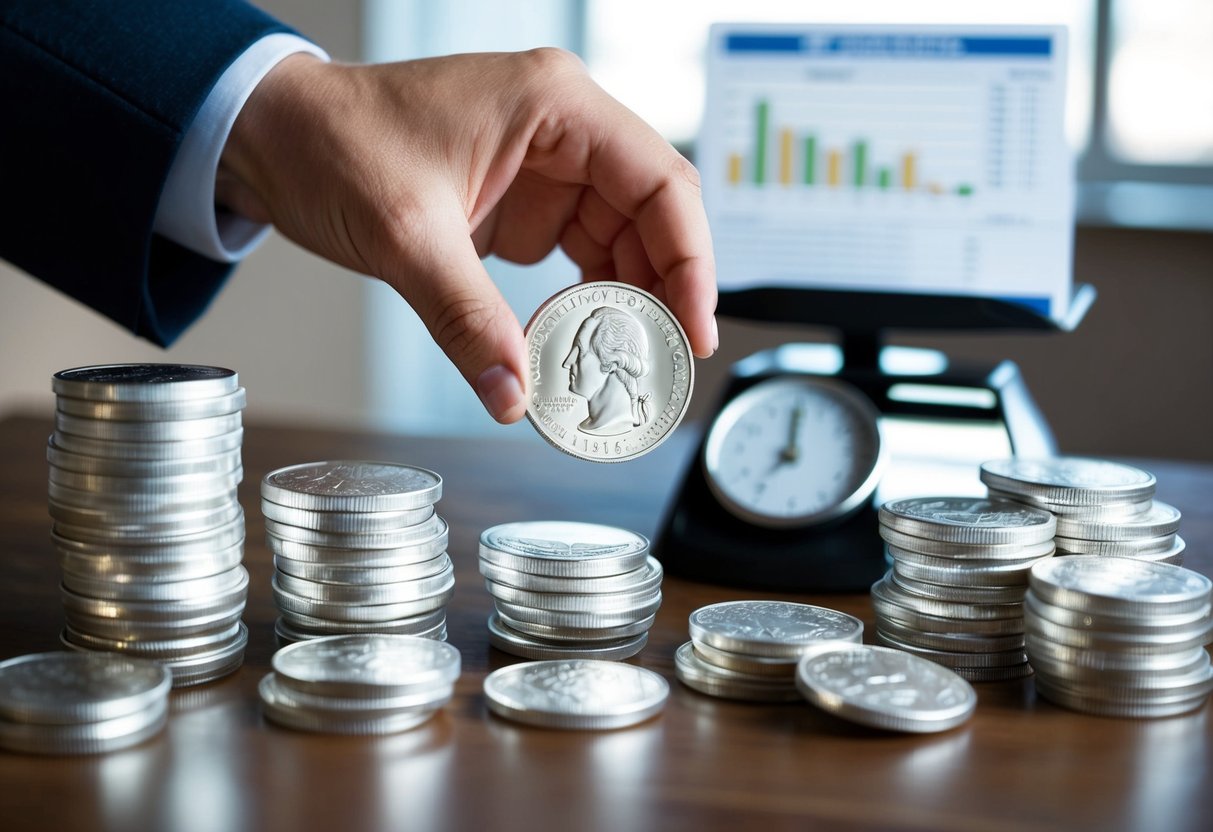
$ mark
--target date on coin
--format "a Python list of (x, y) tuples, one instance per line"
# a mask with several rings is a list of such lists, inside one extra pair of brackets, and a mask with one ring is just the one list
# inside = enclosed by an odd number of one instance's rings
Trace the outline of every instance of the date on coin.
[(622, 462), (642, 455), (659, 445), (681, 421), (690, 402), (694, 378), (693, 358), (685, 331), (666, 307), (646, 291), (618, 282), (584, 283), (559, 292), (540, 307), (526, 327), (528, 359), (527, 418), (552, 446), (580, 459), (597, 462)]

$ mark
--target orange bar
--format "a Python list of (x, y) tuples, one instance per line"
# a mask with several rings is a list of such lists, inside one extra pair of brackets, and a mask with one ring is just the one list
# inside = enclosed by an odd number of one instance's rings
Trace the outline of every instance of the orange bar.
[(911, 153), (906, 153), (902, 159), (902, 177), (904, 189), (911, 190), (916, 187), (915, 174), (915, 156)]
[(786, 128), (781, 131), (780, 138), (780, 183), (786, 186), (792, 184), (792, 167), (793, 135), (791, 130)]
[(740, 154), (734, 153), (729, 155), (728, 166), (728, 180), (731, 185), (736, 185), (740, 183), (742, 174), (742, 158)]
[(836, 187), (841, 183), (842, 157), (842, 153), (836, 150), (832, 150), (828, 152), (827, 165), (827, 184), (831, 187)]

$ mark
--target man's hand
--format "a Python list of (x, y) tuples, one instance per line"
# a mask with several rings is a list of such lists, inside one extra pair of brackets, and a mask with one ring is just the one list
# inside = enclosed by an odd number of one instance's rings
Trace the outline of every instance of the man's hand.
[(471, 55), (367, 66), (327, 64), (304, 54), (285, 59), (257, 87), (235, 123), (220, 165), (216, 200), (251, 219), (272, 223), (296, 243), (345, 267), (378, 277), (393, 286), (419, 314), (429, 331), (499, 422), (515, 422), (525, 414), (525, 343), (518, 323), (479, 260), (492, 253), (517, 263), (536, 263), (559, 245), (580, 268), (585, 280), (618, 280), (647, 289), (669, 305), (686, 330), (696, 356), (707, 357), (717, 348), (715, 264), (696, 170), (644, 122), (595, 85), (577, 58), (556, 49), (522, 53)]

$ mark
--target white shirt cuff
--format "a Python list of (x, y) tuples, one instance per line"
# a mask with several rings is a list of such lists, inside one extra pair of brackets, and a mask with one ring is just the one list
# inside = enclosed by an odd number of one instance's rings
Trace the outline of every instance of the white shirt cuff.
[(331, 60), (325, 51), (295, 34), (275, 33), (264, 37), (254, 43), (229, 66), (212, 89), (186, 134), (169, 172), (153, 224), (155, 232), (207, 258), (221, 262), (236, 262), (252, 251), (269, 232), (270, 226), (254, 222), (234, 213), (217, 209), (215, 202), (215, 183), (220, 157), (237, 116), (259, 82), (284, 58), (300, 52), (310, 53), (326, 61)]

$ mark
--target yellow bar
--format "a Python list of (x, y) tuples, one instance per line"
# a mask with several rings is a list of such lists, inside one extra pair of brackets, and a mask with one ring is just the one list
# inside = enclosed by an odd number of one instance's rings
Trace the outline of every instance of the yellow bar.
[(786, 128), (781, 131), (780, 138), (780, 183), (786, 186), (792, 184), (792, 167), (793, 135), (791, 130)]
[(828, 152), (827, 167), (827, 182), (830, 187), (836, 187), (841, 183), (842, 153), (836, 150), (832, 150)]
[(915, 174), (915, 156), (911, 153), (906, 153), (902, 159), (902, 179), (904, 189), (911, 190), (916, 187)]
[(740, 154), (733, 153), (729, 155), (728, 166), (728, 180), (730, 184), (735, 185), (740, 184), (742, 173), (742, 158)]

